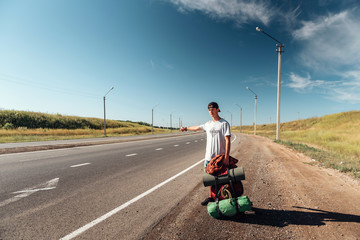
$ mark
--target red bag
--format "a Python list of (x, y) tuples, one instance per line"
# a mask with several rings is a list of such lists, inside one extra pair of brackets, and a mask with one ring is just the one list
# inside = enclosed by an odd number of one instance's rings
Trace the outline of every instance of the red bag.
[[(228, 173), (228, 169), (237, 168), (236, 164), (238, 160), (230, 156), (229, 157), (229, 166), (227, 167), (224, 166), (223, 163), (225, 156), (224, 154), (220, 154), (213, 158), (212, 158), (208, 165), (206, 166), (205, 171), (206, 173), (217, 176), (225, 175)], [(227, 184), (217, 186), (218, 190), (218, 194), (219, 200), (222, 200), (231, 197), (238, 197), (242, 195), (244, 191), (243, 188), (241, 181), (240, 182), (236, 182), (231, 184)], [(216, 186), (212, 186), (211, 189), (211, 196), (214, 200), (216, 197)], [(231, 185), (235, 188), (233, 190), (231, 186)]]
[[(220, 200), (237, 197), (241, 196), (244, 192), (243, 186), (241, 181), (230, 184), (226, 184), (217, 186), (218, 190), (218, 196), (219, 200)], [(212, 186), (211, 189), (211, 196), (214, 200), (216, 197), (216, 186)], [(220, 175), (225, 175), (229, 172), (228, 171), (227, 169), (226, 172)], [(234, 189), (232, 189), (231, 185), (232, 185)]]
[(220, 154), (211, 159), (211, 160), (205, 169), (205, 172), (212, 175), (223, 175), (229, 169), (238, 167), (236, 165), (236, 164), (238, 161), (238, 160), (230, 156), (229, 157), (229, 166), (227, 167), (224, 166), (223, 163), (225, 156), (224, 154)]

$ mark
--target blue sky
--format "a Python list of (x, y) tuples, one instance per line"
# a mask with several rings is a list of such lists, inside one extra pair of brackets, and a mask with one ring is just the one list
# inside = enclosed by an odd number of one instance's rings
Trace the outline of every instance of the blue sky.
[(107, 119), (151, 122), (151, 111), (154, 106), (154, 124), (168, 126), (172, 113), (173, 125), (177, 125), (180, 117), (184, 126), (200, 124), (210, 119), (206, 106), (211, 100), (219, 103), (222, 117), (239, 126), (240, 109), (236, 104), (242, 107), (243, 124), (250, 125), (254, 120), (254, 95), (246, 89), (247, 86), (258, 95), (257, 114), (257, 124), (275, 123), (276, 119), (277, 72), (278, 56), (276, 52), (276, 42), (254, 28), (259, 27), (286, 45), (282, 57), (281, 122), (314, 117), (360, 109), (360, 11), (358, 1), (344, 0), (267, 1), (223, 0), (136, 0), (120, 1), (60, 0), (56, 1), (38, 0), (0, 0), (0, 108), (89, 117), (103, 118), (103, 97), (113, 85), (114, 89), (106, 96)]

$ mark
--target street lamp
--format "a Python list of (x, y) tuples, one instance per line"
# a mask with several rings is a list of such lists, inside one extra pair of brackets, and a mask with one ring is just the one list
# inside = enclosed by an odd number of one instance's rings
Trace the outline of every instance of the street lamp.
[(255, 96), (255, 118), (254, 122), (255, 120), (254, 125), (254, 135), (256, 135), (256, 122), (257, 108), (257, 94), (252, 91), (249, 87), (247, 87), (245, 88), (252, 92)]
[(236, 107), (237, 105), (240, 109), (240, 134), (242, 131), (242, 107), (240, 105), (236, 104)]
[(106, 138), (106, 110), (105, 106), (106, 96), (110, 91), (114, 89), (114, 87), (111, 87), (108, 92), (104, 95), (103, 99), (104, 103), (104, 135)]
[(278, 53), (278, 73), (277, 100), (277, 114), (276, 133), (276, 140), (280, 140), (280, 103), (281, 85), (281, 53), (283, 52), (282, 48), (285, 47), (284, 44), (279, 41), (270, 35), (268, 34), (258, 27), (256, 27), (256, 30), (260, 32), (262, 32), (269, 37), (279, 43), (280, 44), (276, 44), (277, 49), (276, 50)]
[(172, 117), (173, 111), (170, 115), (170, 131), (172, 134)]
[(160, 104), (155, 105), (152, 109), (152, 135), (153, 133), (153, 121), (154, 109)]
[(229, 110), (228, 112), (230, 113), (231, 117), (231, 125), (230, 125), (232, 128), (232, 114)]

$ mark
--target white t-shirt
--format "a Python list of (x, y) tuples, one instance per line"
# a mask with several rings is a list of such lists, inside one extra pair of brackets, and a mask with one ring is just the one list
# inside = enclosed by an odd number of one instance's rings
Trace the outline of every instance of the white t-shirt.
[(229, 123), (225, 120), (221, 118), (219, 121), (214, 121), (212, 120), (202, 125), (200, 125), (200, 128), (207, 132), (207, 143), (206, 147), (205, 160), (210, 161), (211, 159), (219, 154), (225, 154), (226, 150), (226, 145), (225, 136), (231, 136), (230, 127)]

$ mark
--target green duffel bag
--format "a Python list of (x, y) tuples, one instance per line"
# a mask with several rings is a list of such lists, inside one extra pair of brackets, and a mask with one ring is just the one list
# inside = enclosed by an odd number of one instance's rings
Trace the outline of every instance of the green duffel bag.
[(239, 212), (251, 211), (252, 209), (252, 204), (248, 197), (246, 196), (240, 196), (240, 197), (221, 200), (222, 201), (218, 201), (218, 205), (216, 202), (212, 202), (208, 203), (207, 208), (209, 215), (214, 218), (219, 218), (223, 216), (227, 217), (231, 217), (236, 215)]

